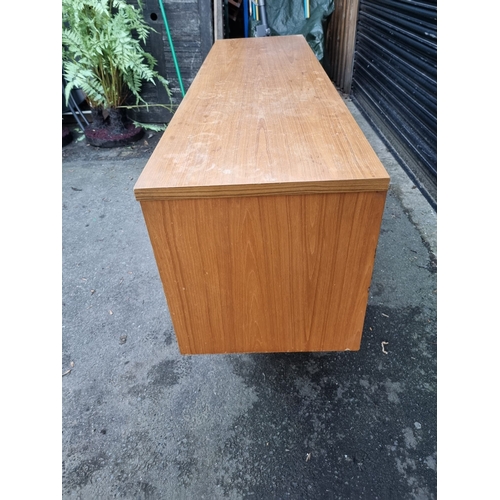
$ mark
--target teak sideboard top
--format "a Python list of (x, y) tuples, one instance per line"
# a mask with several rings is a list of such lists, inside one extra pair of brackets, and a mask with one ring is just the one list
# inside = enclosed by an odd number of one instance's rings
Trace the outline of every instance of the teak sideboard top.
[(220, 40), (215, 43), (133, 189), (138, 201), (189, 198), (217, 198), (221, 197), (388, 191), (389, 176), (302, 35)]

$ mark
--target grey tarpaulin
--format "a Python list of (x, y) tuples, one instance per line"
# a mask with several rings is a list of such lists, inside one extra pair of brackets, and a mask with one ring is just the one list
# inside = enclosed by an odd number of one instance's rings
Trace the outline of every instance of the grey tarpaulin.
[(310, 0), (309, 4), (310, 16), (307, 20), (304, 14), (304, 0), (266, 0), (266, 10), (268, 23), (271, 31), (271, 35), (284, 35), (303, 34), (318, 60), (322, 60), (324, 56), (324, 23), (326, 19), (334, 10), (334, 0)]

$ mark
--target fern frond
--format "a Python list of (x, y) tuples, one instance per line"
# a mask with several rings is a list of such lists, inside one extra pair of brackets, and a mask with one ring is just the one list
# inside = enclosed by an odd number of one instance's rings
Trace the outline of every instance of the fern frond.
[(132, 122), (134, 126), (139, 128), (141, 127), (147, 130), (149, 130), (159, 132), (164, 131), (166, 128), (166, 124), (146, 124), (132, 120)]
[(85, 92), (89, 101), (93, 105), (108, 108), (117, 107), (123, 104), (128, 94), (133, 95), (138, 103), (146, 103), (140, 95), (144, 81), (153, 83), (160, 82), (165, 88), (169, 97), (171, 97), (168, 81), (155, 70), (157, 63), (153, 56), (144, 50), (143, 45), (152, 29), (143, 18), (142, 1), (138, 0), (138, 8), (122, 0), (62, 0), (62, 13), (63, 29), (62, 34), (64, 75), (69, 89), (79, 87)]

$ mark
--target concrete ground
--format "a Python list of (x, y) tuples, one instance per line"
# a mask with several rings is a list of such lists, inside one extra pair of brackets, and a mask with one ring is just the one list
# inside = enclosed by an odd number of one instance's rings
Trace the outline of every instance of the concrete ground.
[(139, 204), (134, 200), (133, 187), (161, 134), (151, 133), (132, 148), (105, 150), (93, 148), (76, 139), (62, 150), (63, 216), (62, 473), (63, 499), (190, 499), (435, 499), (437, 495), (436, 461), (436, 214), (350, 102), (349, 107), (392, 177), (384, 215), (360, 352), (197, 356), (180, 356)]

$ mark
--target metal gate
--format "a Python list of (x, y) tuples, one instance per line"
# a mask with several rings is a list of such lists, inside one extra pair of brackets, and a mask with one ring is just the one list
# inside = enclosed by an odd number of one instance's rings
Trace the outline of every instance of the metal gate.
[(359, 10), (351, 96), (366, 117), (379, 132), (414, 182), (418, 186), (435, 209), (437, 204), (437, 0), (361, 0)]

